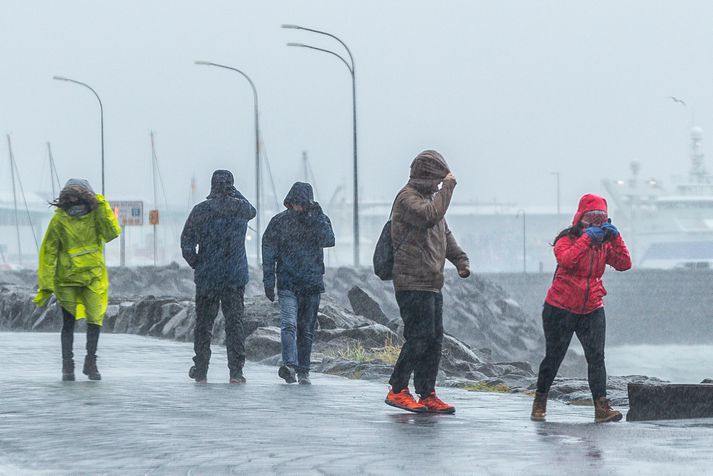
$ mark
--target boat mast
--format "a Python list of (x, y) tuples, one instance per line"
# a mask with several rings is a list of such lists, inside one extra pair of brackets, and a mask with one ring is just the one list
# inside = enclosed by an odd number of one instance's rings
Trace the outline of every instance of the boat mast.
[(20, 231), (19, 216), (17, 202), (15, 176), (16, 171), (10, 135), (6, 134), (10, 161), (10, 162), (14, 208), (16, 230), (18, 251), (18, 264), (22, 267), (22, 251)]

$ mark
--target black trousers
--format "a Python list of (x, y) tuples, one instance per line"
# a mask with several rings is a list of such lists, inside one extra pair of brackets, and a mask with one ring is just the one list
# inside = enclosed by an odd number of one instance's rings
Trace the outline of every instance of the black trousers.
[(205, 376), (207, 372), (211, 355), (210, 347), (214, 322), (220, 307), (225, 319), (226, 343), (228, 362), (231, 377), (235, 376), (241, 372), (245, 361), (245, 334), (243, 325), (244, 309), (244, 287), (233, 288), (196, 293), (196, 310), (197, 320), (194, 335), (194, 350), (195, 354), (194, 361), (198, 375)]
[(424, 398), (434, 391), (440, 362), (443, 333), (443, 321), (442, 317), (443, 299), (440, 293), (421, 291), (396, 291), (396, 298), (404, 324), (404, 334), (405, 342), (393, 370), (390, 382), (393, 392), (398, 392), (407, 388), (412, 372), (414, 376), (415, 392)]
[[(72, 360), (74, 356), (73, 351), (74, 332), (76, 320), (74, 316), (62, 307), (63, 323), (61, 334), (62, 358), (66, 361)], [(87, 323), (87, 330), (86, 349), (87, 355), (94, 356), (96, 355), (101, 326)]]
[(542, 317), (546, 343), (546, 355), (540, 366), (537, 385), (537, 391), (541, 393), (548, 392), (557, 374), (559, 368), (566, 354), (573, 335), (576, 334), (583, 348), (588, 366), (588, 379), (591, 392), (594, 399), (606, 396), (606, 384), (607, 378), (604, 353), (606, 328), (605, 313), (603, 307), (587, 315), (575, 314), (545, 303), (543, 309)]

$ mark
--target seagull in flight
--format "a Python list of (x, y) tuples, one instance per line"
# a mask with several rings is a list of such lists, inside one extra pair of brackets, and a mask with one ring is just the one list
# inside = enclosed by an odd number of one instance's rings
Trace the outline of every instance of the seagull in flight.
[(674, 102), (682, 104), (683, 106), (687, 106), (686, 102), (683, 100), (674, 96), (670, 96), (670, 97)]

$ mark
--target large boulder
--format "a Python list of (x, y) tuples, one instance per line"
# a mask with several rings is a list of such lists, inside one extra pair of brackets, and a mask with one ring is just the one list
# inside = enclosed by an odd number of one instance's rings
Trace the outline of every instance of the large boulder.
[(365, 349), (381, 348), (388, 344), (399, 345), (403, 344), (403, 339), (390, 329), (383, 325), (374, 323), (366, 326), (348, 329), (326, 329), (318, 331), (317, 336), (318, 340), (325, 342), (340, 338), (348, 338), (359, 342)]
[(281, 353), (281, 336), (280, 327), (267, 327), (259, 328), (252, 333), (245, 341), (246, 355), (249, 360), (262, 360)]
[(318, 320), (319, 328), (323, 330), (328, 329), (353, 328), (368, 325), (374, 322), (361, 316), (357, 315), (327, 299), (325, 299), (320, 307), (317, 318)]
[(392, 320), (387, 317), (377, 302), (369, 296), (370, 295), (358, 286), (353, 286), (348, 293), (348, 298), (353, 310), (355, 314), (363, 316), (370, 320), (394, 329), (398, 326), (398, 320)]

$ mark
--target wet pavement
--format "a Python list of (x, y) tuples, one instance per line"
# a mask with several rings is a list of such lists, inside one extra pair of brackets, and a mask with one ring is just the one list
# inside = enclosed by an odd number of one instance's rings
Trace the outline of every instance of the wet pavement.
[[(102, 335), (99, 366), (105, 380), (91, 383), (78, 371), (78, 382), (60, 382), (59, 334), (0, 333), (0, 357), (4, 377), (0, 389), (0, 474), (360, 474), (575, 474), (704, 474), (713, 468), (713, 420), (595, 425), (591, 423), (592, 409), (551, 402), (547, 424), (528, 421), (530, 398), (516, 395), (492, 394), (443, 389), (440, 395), (459, 409), (455, 416), (405, 414), (383, 404), (386, 385), (315, 374), (312, 386), (285, 385), (276, 375), (276, 368), (250, 364), (246, 368), (247, 386), (229, 386), (223, 347), (215, 347), (208, 385), (196, 385), (185, 376), (192, 354), (192, 345), (127, 335)], [(75, 349), (82, 349), (84, 338), (77, 334)]]

